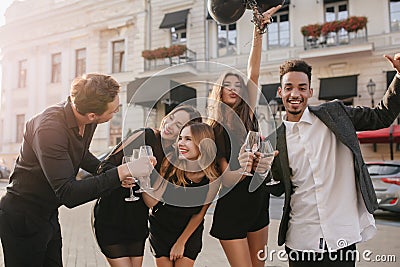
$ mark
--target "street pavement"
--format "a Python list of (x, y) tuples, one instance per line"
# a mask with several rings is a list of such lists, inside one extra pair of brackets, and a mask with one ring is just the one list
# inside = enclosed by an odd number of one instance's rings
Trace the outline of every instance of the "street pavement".
[[(63, 241), (63, 261), (65, 267), (104, 267), (108, 266), (107, 262), (97, 246), (94, 235), (91, 228), (91, 209), (95, 203), (91, 202), (72, 209), (68, 209), (64, 207), (60, 207), (60, 221), (62, 229)], [(379, 266), (390, 267), (399, 266), (400, 258), (400, 234), (399, 227), (396, 223), (383, 224), (377, 223), (378, 233), (372, 240), (358, 245), (358, 250), (360, 253), (360, 260), (356, 266), (361, 267), (366, 267)], [(205, 229), (203, 237), (203, 250), (199, 255), (195, 263), (195, 267), (229, 267), (228, 262), (218, 241), (209, 235), (209, 232), (212, 220), (212, 213), (213, 209), (212, 206), (205, 218)], [(272, 261), (269, 257), (266, 262), (265, 266), (288, 266), (288, 263), (278, 257), (278, 253), (272, 251), (280, 251), (285, 249), (277, 246), (277, 234), (279, 222), (276, 218), (280, 216), (276, 214), (272, 216), (269, 233), (268, 254), (273, 256)], [(147, 242), (146, 246), (143, 267), (155, 267), (153, 256), (151, 254)], [(394, 256), (397, 262), (385, 262), (385, 263), (373, 261), (367, 262), (368, 258), (372, 260), (377, 256), (389, 258), (390, 254)], [(281, 200), (271, 199), (271, 205), (274, 205), (273, 210), (281, 211), (281, 207), (276, 207)], [(4, 267), (2, 251), (0, 253), (0, 267)], [(4, 187), (0, 185), (0, 196), (4, 194)]]

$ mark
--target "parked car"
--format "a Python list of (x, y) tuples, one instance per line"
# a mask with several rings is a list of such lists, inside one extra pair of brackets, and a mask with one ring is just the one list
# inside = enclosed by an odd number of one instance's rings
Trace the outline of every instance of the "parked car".
[(366, 163), (369, 172), (372, 179), (373, 184), (378, 201), (380, 209), (388, 211), (396, 212), (400, 212), (400, 161), (385, 161), (381, 162), (370, 162)]
[(0, 179), (8, 179), (10, 175), (11, 171), (8, 167), (4, 165), (0, 165)]

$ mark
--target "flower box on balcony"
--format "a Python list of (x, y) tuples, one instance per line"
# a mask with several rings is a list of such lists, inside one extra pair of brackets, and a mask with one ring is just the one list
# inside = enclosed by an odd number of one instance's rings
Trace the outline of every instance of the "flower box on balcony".
[(365, 28), (367, 24), (367, 17), (363, 16), (357, 17), (359, 16), (353, 16), (343, 20), (339, 20), (328, 22), (322, 24), (312, 24), (303, 26), (301, 29), (303, 36), (308, 37), (317, 38), (321, 36), (325, 36), (332, 32), (339, 32), (342, 28), (348, 32), (356, 32)]
[(343, 20), (343, 27), (346, 31), (351, 32), (356, 32), (365, 28), (366, 28), (367, 23), (368, 21), (367, 17), (363, 16), (358, 17), (356, 16), (352, 16), (347, 19)]
[(311, 25), (306, 25), (301, 28), (301, 33), (302, 31), (303, 36), (308, 37), (314, 38), (318, 38), (321, 34), (321, 30), (322, 26), (319, 24), (309, 24)]
[(341, 28), (343, 28), (343, 21), (333, 21), (329, 22), (325, 22), (322, 26), (321, 31), (322, 36), (325, 36), (332, 32), (336, 33), (340, 31)]
[(169, 47), (161, 47), (156, 49), (150, 50), (146, 50), (142, 51), (142, 57), (148, 60), (161, 59), (165, 58), (169, 58), (183, 55), (186, 51), (187, 49), (186, 45), (173, 45)]

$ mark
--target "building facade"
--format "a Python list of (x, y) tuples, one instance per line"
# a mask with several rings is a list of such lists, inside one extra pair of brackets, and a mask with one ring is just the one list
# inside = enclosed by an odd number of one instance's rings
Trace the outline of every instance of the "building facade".
[[(208, 93), (219, 74), (230, 67), (245, 73), (252, 37), (252, 13), (248, 9), (239, 20), (229, 25), (220, 25), (213, 20), (208, 12), (206, 0), (31, 0), (20, 1), (15, 0), (6, 13), (6, 24), (0, 28), (0, 37), (2, 73), (0, 127), (0, 157), (10, 166), (17, 155), (22, 138), (25, 121), (50, 105), (66, 99), (73, 78), (87, 72), (98, 72), (110, 74), (121, 83), (121, 112), (110, 122), (98, 127), (92, 146), (93, 152), (100, 152), (115, 144), (128, 132), (143, 126), (158, 127), (161, 117), (178, 104), (190, 98), (205, 115)], [(274, 21), (263, 36), (263, 49), (261, 65), (260, 86), (263, 95), (260, 99), (260, 115), (267, 102), (271, 104), (273, 114), (279, 122), (284, 111), (275, 95), (279, 81), (279, 66), (284, 60), (296, 58), (304, 59), (313, 66), (312, 86), (315, 93), (309, 104), (316, 104), (336, 98), (342, 99), (346, 104), (371, 106), (373, 100), (378, 101), (384, 93), (394, 73), (382, 55), (400, 52), (400, 0), (290, 0), (274, 17)], [(378, 146), (378, 152), (387, 153), (387, 146)], [(366, 87), (370, 80), (375, 86), (373, 92)], [(368, 20), (365, 28), (362, 24), (362, 16)], [(372, 146), (364, 145), (367, 154)], [(352, 30), (351, 23), (355, 23), (356, 31)], [(337, 22), (341, 23), (339, 28), (334, 28)]]

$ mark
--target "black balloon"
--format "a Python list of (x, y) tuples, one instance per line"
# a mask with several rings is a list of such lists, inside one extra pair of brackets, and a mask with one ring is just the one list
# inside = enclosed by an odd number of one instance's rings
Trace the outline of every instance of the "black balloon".
[[(277, 6), (284, 3), (286, 1), (280, 0), (256, 0), (258, 7), (259, 5), (260, 10), (262, 13), (273, 7)], [(250, 9), (249, 5), (247, 3), (247, 9)], [(247, 0), (246, 2), (248, 2)]]
[[(208, 0), (208, 5), (207, 5), (209, 13), (214, 20), (221, 24), (231, 24), (235, 22), (241, 18), (244, 13), (246, 8), (250, 9), (248, 2), (248, 0)], [(278, 5), (283, 4), (288, 1), (280, 0), (255, 0), (258, 6), (261, 13), (262, 13), (273, 7)]]
[(221, 24), (231, 24), (235, 22), (241, 18), (244, 13), (246, 9), (246, 1), (242, 0), (208, 0), (208, 10), (212, 18), (216, 21)]

